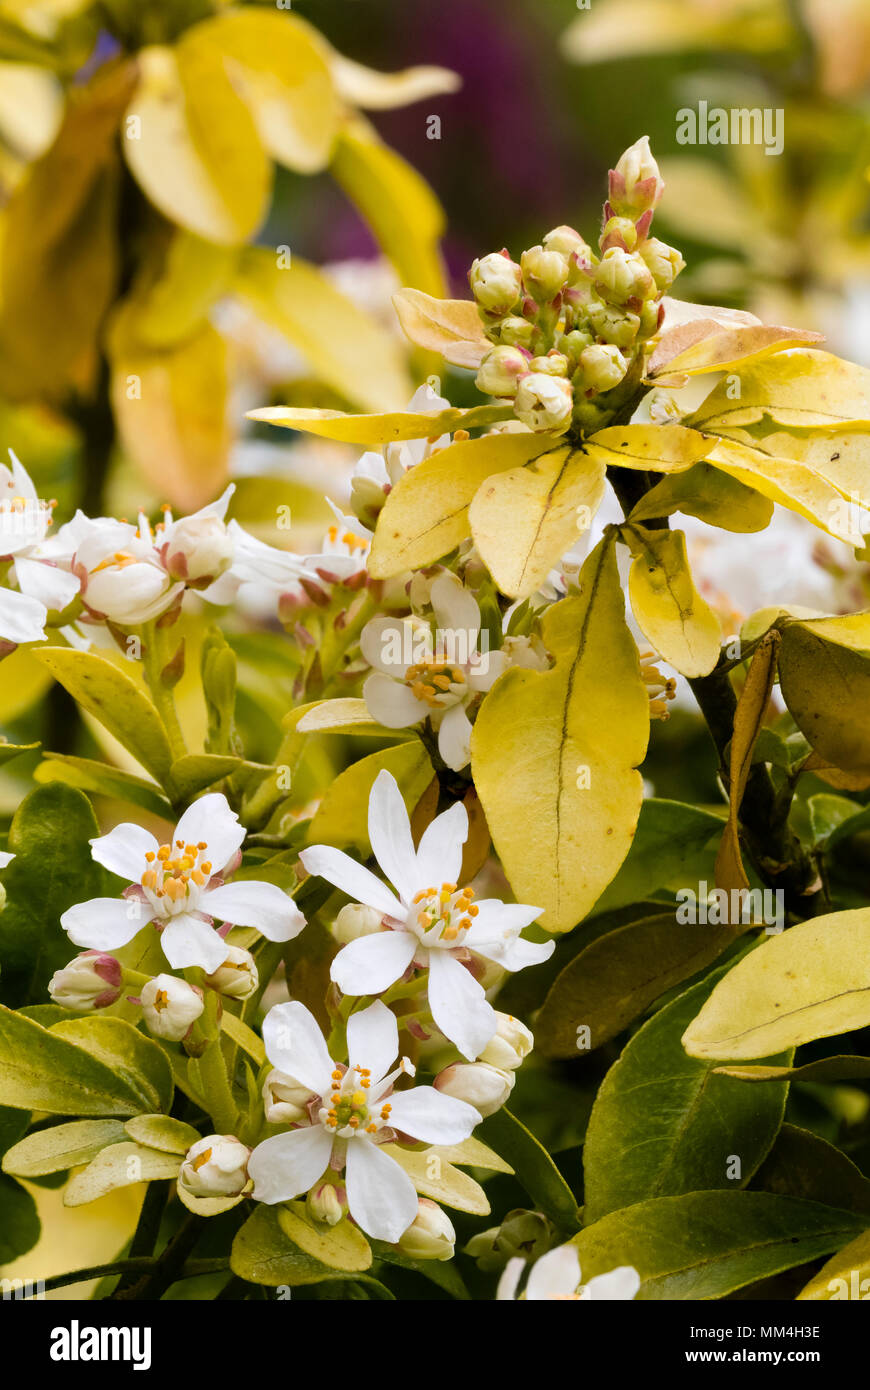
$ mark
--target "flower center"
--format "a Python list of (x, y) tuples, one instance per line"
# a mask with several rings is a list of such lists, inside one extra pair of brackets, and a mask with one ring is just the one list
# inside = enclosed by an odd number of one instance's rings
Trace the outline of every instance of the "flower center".
[(321, 1112), (322, 1122), (336, 1133), (345, 1131), (374, 1134), (388, 1121), (392, 1107), (388, 1101), (370, 1110), (368, 1093), (371, 1086), (370, 1069), (357, 1066), (343, 1073), (338, 1067), (332, 1073), (332, 1092), (328, 1102), (324, 1101), (324, 1108)]
[(335, 544), (340, 543), (344, 545), (352, 552), (356, 550), (365, 551), (369, 544), (368, 540), (357, 535), (351, 531), (341, 532), (338, 526), (332, 525), (327, 532), (330, 543)]
[(123, 552), (119, 551), (107, 557), (97, 565), (94, 568), (92, 572), (97, 573), (109, 568), (116, 567), (122, 569), (130, 565), (137, 563), (137, 558), (128, 552)]
[(142, 887), (154, 894), (159, 899), (168, 898), (174, 903), (186, 898), (193, 887), (200, 888), (207, 883), (212, 871), (212, 863), (204, 858), (208, 848), (206, 841), (193, 845), (177, 839), (174, 847), (168, 844), (161, 845), (157, 852), (149, 851), (145, 856), (149, 866), (143, 874), (141, 880)]
[(444, 882), (440, 889), (432, 888), (423, 889), (415, 895), (412, 901), (417, 910), (415, 919), (413, 913), (409, 914), (409, 925), (430, 945), (459, 946), (472, 923), (472, 919), (478, 915), (479, 909), (473, 901), (475, 894), (470, 885), (458, 889), (456, 884)]
[(461, 667), (442, 661), (424, 661), (408, 667), (405, 677), (405, 682), (418, 700), (436, 709), (455, 702), (467, 693), (466, 677)]

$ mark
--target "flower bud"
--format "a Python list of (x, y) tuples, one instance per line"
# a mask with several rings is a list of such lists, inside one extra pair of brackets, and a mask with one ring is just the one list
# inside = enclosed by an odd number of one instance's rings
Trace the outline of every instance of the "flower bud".
[(640, 254), (626, 252), (615, 246), (606, 251), (594, 273), (594, 286), (599, 295), (610, 304), (639, 309), (644, 301), (656, 297), (656, 283)]
[(521, 1209), (515, 1209), (507, 1214), (501, 1226), (490, 1228), (473, 1236), (465, 1247), (466, 1253), (476, 1260), (479, 1268), (486, 1273), (502, 1269), (509, 1259), (520, 1256), (526, 1259), (537, 1259), (549, 1249), (556, 1235), (555, 1230), (543, 1213)]
[(519, 301), (522, 291), (522, 274), (520, 266), (511, 260), (506, 252), (493, 253), (474, 261), (469, 272), (469, 282), (472, 294), (477, 304), (489, 314), (499, 316), (509, 314)]
[(167, 572), (175, 580), (183, 581), (192, 587), (206, 587), (227, 570), (233, 562), (234, 544), (223, 520), (215, 515), (187, 517), (171, 525), (169, 537), (160, 549)]
[(566, 355), (570, 364), (576, 365), (583, 350), (594, 343), (593, 334), (588, 331), (580, 329), (574, 329), (570, 332), (563, 335), (560, 341), (561, 352)]
[(627, 364), (618, 347), (610, 344), (595, 344), (582, 353), (580, 361), (585, 389), (598, 393), (612, 389), (621, 382), (627, 371)]
[(572, 227), (565, 225), (561, 225), (548, 233), (543, 239), (543, 247), (546, 251), (559, 253), (570, 263), (572, 256), (577, 255), (580, 260), (588, 259), (591, 255), (591, 248), (582, 236)]
[(104, 617), (123, 627), (146, 621), (170, 606), (175, 593), (170, 576), (162, 566), (147, 560), (129, 559), (125, 557), (105, 561), (83, 578), (82, 593), (87, 608), (100, 617)]
[(606, 342), (626, 349), (633, 343), (638, 334), (641, 324), (640, 316), (626, 309), (618, 308), (595, 300), (588, 308), (590, 324), (596, 336)]
[(210, 1135), (196, 1142), (188, 1151), (181, 1166), (178, 1182), (193, 1197), (226, 1197), (240, 1195), (248, 1184), (247, 1164), (251, 1150), (233, 1136)]
[(637, 245), (638, 237), (637, 230), (634, 222), (630, 218), (612, 217), (606, 221), (599, 243), (602, 253), (613, 247), (619, 248), (629, 252), (634, 250)]
[(662, 194), (664, 187), (657, 164), (650, 150), (648, 136), (643, 136), (623, 153), (616, 166), (609, 174), (609, 202), (613, 215), (630, 218), (635, 221), (645, 212), (654, 210)]
[(240, 1000), (247, 999), (258, 987), (258, 973), (254, 959), (249, 951), (235, 946), (228, 945), (226, 958), (217, 971), (205, 977), (205, 984), (225, 997)]
[(310, 1088), (304, 1085), (295, 1078), (277, 1069), (273, 1069), (267, 1074), (262, 1090), (266, 1122), (274, 1124), (298, 1124), (309, 1119), (307, 1106), (312, 1096)]
[(518, 418), (535, 431), (563, 432), (570, 424), (573, 405), (572, 387), (567, 380), (537, 372), (528, 374), (520, 380), (515, 401), (515, 412)]
[(662, 293), (668, 290), (685, 265), (685, 261), (677, 249), (656, 238), (651, 238), (644, 242), (639, 251), (655, 281), (658, 291)]
[(451, 1222), (436, 1202), (426, 1198), (418, 1198), (418, 1213), (397, 1244), (397, 1249), (412, 1259), (432, 1259), (442, 1261), (450, 1259), (454, 1256), (456, 1234)]
[(381, 930), (383, 914), (370, 907), (355, 903), (343, 906), (332, 925), (332, 933), (339, 945), (344, 946), (359, 938)]
[(564, 354), (556, 350), (551, 350), (547, 355), (533, 358), (527, 365), (530, 372), (538, 372), (557, 377), (566, 377), (568, 373), (568, 359)]
[(337, 1225), (347, 1213), (346, 1191), (343, 1186), (336, 1186), (333, 1182), (325, 1181), (319, 1183), (309, 1191), (306, 1201), (307, 1213), (314, 1221), (331, 1227)]
[(204, 1004), (201, 991), (183, 979), (167, 974), (160, 974), (147, 982), (141, 990), (140, 1000), (147, 1029), (154, 1036), (178, 1042), (184, 1038), (190, 1027), (203, 1012)]
[(517, 316), (507, 316), (499, 326), (499, 339), (501, 344), (523, 348), (530, 350), (537, 331), (536, 326), (527, 319)]
[(510, 346), (496, 346), (485, 356), (476, 377), (476, 385), (481, 392), (497, 397), (513, 397), (516, 391), (518, 378), (529, 371), (529, 358), (521, 348)]
[(471, 1063), (455, 1063), (442, 1070), (435, 1079), (434, 1085), (439, 1091), (472, 1105), (483, 1118), (493, 1114), (505, 1104), (513, 1088), (515, 1080), (512, 1071), (504, 1071), (483, 1061)]
[(554, 250), (546, 250), (541, 246), (535, 246), (523, 252), (521, 259), (523, 283), (538, 304), (549, 304), (561, 290), (568, 279), (569, 267), (567, 257)]
[(79, 1012), (86, 1012), (110, 1006), (117, 1001), (121, 993), (122, 969), (119, 963), (113, 956), (94, 951), (88, 951), (79, 955), (62, 969), (54, 973), (48, 987), (50, 996), (54, 1003)]
[(480, 1056), (479, 1060), (503, 1071), (512, 1071), (519, 1067), (534, 1045), (533, 1034), (526, 1026), (513, 1016), (498, 1012), (496, 1016), (498, 1021), (496, 1032)]

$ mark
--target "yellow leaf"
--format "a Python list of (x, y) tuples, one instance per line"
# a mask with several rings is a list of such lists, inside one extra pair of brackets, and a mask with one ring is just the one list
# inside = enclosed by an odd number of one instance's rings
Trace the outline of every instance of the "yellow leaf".
[(626, 426), (608, 427), (590, 436), (583, 445), (587, 454), (608, 466), (617, 466), (668, 473), (685, 470), (707, 456), (710, 444), (699, 432), (677, 425), (630, 424)]
[(388, 729), (373, 720), (364, 699), (352, 698), (336, 698), (317, 703), (300, 718), (295, 726), (299, 733), (319, 733), (352, 734), (356, 736), (373, 736), (383, 739), (403, 739), (408, 737), (410, 731), (403, 729)]
[(182, 1161), (181, 1155), (162, 1152), (141, 1146), (134, 1142), (111, 1143), (80, 1172), (71, 1179), (64, 1190), (64, 1206), (72, 1207), (89, 1203), (116, 1189), (143, 1181), (160, 1180), (176, 1178)]
[(274, 251), (249, 247), (242, 253), (235, 282), (236, 292), (251, 306), (257, 315), (275, 328), (305, 356), (317, 376), (351, 402), (366, 409), (387, 410), (407, 400), (414, 390), (401, 347), (394, 336), (366, 311), (349, 300), (316, 267), (293, 255), (290, 265), (279, 267)]
[(331, 58), (332, 76), (341, 97), (351, 106), (372, 110), (385, 110), (407, 105), (429, 97), (455, 93), (461, 86), (461, 78), (450, 70), (435, 66), (417, 66), (391, 73), (377, 71), (355, 62), (334, 51)]
[[(744, 444), (775, 459), (798, 462), (827, 480), (839, 491), (852, 498), (859, 504), (866, 499), (870, 477), (870, 423), (842, 422), (826, 429), (805, 429), (795, 433), (784, 430), (762, 431), (762, 427), (746, 430), (735, 427), (723, 432), (722, 437)], [(856, 540), (859, 519), (856, 514)]]
[(762, 530), (769, 524), (773, 513), (773, 504), (768, 498), (707, 463), (702, 462), (683, 472), (668, 475), (647, 492), (632, 510), (629, 520), (633, 522), (666, 517), (677, 511), (699, 518), (707, 523), (733, 532), (750, 533)]
[(403, 289), (393, 296), (393, 302), (402, 328), (412, 342), (426, 349), (439, 353), (446, 361), (458, 366), (477, 368), (491, 346), (483, 331), (476, 304), (469, 300), (452, 300), (438, 299), (414, 289)]
[(430, 564), (449, 552), (470, 534), (468, 509), (479, 487), (498, 470), (516, 467), (552, 447), (552, 438), (531, 433), (510, 433), (459, 442), (440, 450), (410, 469), (391, 491), (379, 517), (369, 559), (369, 571), (374, 578), (385, 578)]
[(305, 1203), (296, 1201), (280, 1205), (277, 1209), (279, 1225), (284, 1233), (297, 1247), (323, 1264), (342, 1271), (362, 1272), (370, 1267), (372, 1262), (371, 1247), (360, 1229), (345, 1218), (334, 1227), (314, 1225), (307, 1214)]
[(736, 964), (717, 986), (682, 1038), (689, 1055), (725, 1061), (764, 1057), (813, 1040), (862, 1028), (870, 1024), (870, 908), (824, 915), (796, 925), (778, 935), (770, 937)]
[(563, 35), (562, 44), (567, 57), (581, 63), (593, 63), (640, 54), (677, 52), (687, 49), (733, 49), (752, 52), (782, 48), (791, 38), (786, 13), (776, 5), (756, 0), (717, 0), (716, 5), (698, 4), (686, 5), (683, 0), (608, 0), (607, 4), (575, 18)]
[(412, 1152), (392, 1144), (385, 1144), (382, 1151), (397, 1161), (407, 1174), (420, 1194), (459, 1210), (475, 1215), (489, 1215), (490, 1207), (483, 1188), (473, 1179), (442, 1157), (440, 1149), (434, 1148), (419, 1152)]
[(712, 433), (755, 424), (767, 414), (780, 425), (820, 428), (839, 424), (843, 421), (867, 421), (870, 410), (870, 371), (817, 349), (797, 348), (752, 362), (736, 373), (737, 381), (730, 376), (720, 381), (686, 423)]
[(136, 334), (143, 347), (162, 348), (173, 346), (197, 331), (204, 323), (214, 302), (228, 290), (237, 258), (237, 249), (218, 245), (179, 228), (172, 237), (159, 275), (146, 291), (137, 293)]
[(720, 438), (711, 449), (709, 439), (706, 460), (776, 502), (811, 521), (815, 525), (853, 546), (861, 543), (861, 537), (851, 529), (854, 521), (839, 489), (802, 463), (772, 458), (763, 452), (732, 440)]
[(234, 87), (225, 68), (222, 52), (213, 44), (199, 39), (195, 25), (173, 49), (156, 45), (142, 49), (137, 57), (141, 79), (122, 124), (124, 154), (132, 173), (150, 200), (172, 221), (211, 241), (231, 245), (246, 241), (257, 230), (267, 210), (271, 188), (272, 169), (251, 112)]
[(742, 327), (722, 330), (701, 336), (700, 331), (704, 324), (702, 319), (684, 329), (684, 334), (690, 326), (699, 333), (699, 339), (688, 345), (674, 356), (668, 357), (662, 367), (657, 366), (656, 359), (662, 348), (661, 343), (651, 359), (648, 376), (653, 379), (663, 371), (688, 376), (726, 370), (746, 359), (757, 360), (788, 347), (822, 341), (822, 334), (804, 330), (764, 325)]
[(477, 549), (500, 590), (511, 597), (523, 599), (538, 589), (553, 566), (589, 526), (604, 494), (606, 467), (602, 461), (578, 448), (563, 446), (541, 456), (527, 466), (501, 472), (486, 479), (477, 490), (468, 512), (471, 530)]
[(690, 678), (709, 674), (718, 661), (722, 633), (719, 620), (695, 588), (686, 555), (685, 536), (681, 531), (655, 530), (627, 525), (621, 528), (634, 556), (629, 578), (629, 597), (636, 621), (656, 651), (679, 672)]
[(870, 1290), (870, 1229), (840, 1249), (796, 1295), (797, 1301), (814, 1301), (839, 1299), (852, 1300), (865, 1300)]
[(410, 814), (432, 780), (433, 770), (428, 754), (420, 741), (415, 738), (363, 757), (340, 773), (328, 787), (307, 830), (306, 843), (311, 845), (324, 843), (341, 847), (353, 847), (365, 856), (371, 853), (367, 820), (367, 806), (372, 785), (379, 772), (386, 769), (395, 777)]
[(437, 296), (445, 293), (445, 278), (438, 247), (445, 223), (443, 210), (425, 180), (394, 151), (380, 141), (375, 131), (362, 118), (347, 124), (340, 133), (331, 169), (333, 176), (357, 207), (387, 256), (395, 267), (401, 283)]
[(247, 412), (249, 418), (339, 441), (364, 445), (378, 445), (422, 438), (434, 439), (460, 428), (469, 429), (492, 426), (514, 414), (511, 406), (483, 406), (464, 409), (454, 407), (437, 413), (416, 413), (396, 411), (384, 414), (350, 414), (330, 409), (282, 407), (261, 408)]
[(517, 900), (543, 907), (542, 925), (551, 931), (568, 931), (587, 914), (618, 870), (631, 845), (642, 800), (642, 782), (637, 767), (644, 757), (649, 735), (649, 702), (640, 674), (636, 647), (624, 622), (624, 604), (612, 541), (605, 538), (587, 559), (580, 576), (580, 591), (548, 609), (542, 621), (542, 639), (556, 661), (550, 671), (508, 669), (484, 699), (472, 734), (472, 769), (495, 845)]
[(737, 703), (729, 752), (729, 813), (717, 856), (715, 871), (716, 886), (730, 893), (731, 889), (746, 890), (750, 886), (743, 866), (740, 846), (738, 817), (752, 762), (752, 753), (763, 724), (775, 678), (780, 639), (776, 630), (765, 635), (753, 654), (744, 686)]
[(789, 623), (783, 631), (779, 664), (781, 693), (794, 720), (815, 751), (828, 763), (853, 775), (867, 775), (870, 771), (870, 728), (866, 713), (870, 705), (870, 655), (856, 643), (866, 643), (866, 615), (856, 615), (864, 629), (836, 628), (837, 619)]

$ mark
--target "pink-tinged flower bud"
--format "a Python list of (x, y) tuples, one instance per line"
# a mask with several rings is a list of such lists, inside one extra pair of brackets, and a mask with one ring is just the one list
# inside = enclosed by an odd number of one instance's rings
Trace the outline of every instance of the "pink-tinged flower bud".
[(202, 991), (180, 978), (167, 974), (161, 974), (146, 982), (140, 993), (140, 1000), (147, 1029), (152, 1035), (171, 1041), (182, 1041), (191, 1026), (202, 1013), (204, 1006)]
[(380, 931), (382, 927), (382, 913), (370, 907), (360, 904), (352, 903), (344, 906), (339, 912), (332, 926), (332, 933), (339, 945), (344, 946), (361, 937)]
[(500, 343), (506, 346), (512, 346), (531, 350), (533, 342), (538, 332), (535, 324), (520, 316), (509, 316), (502, 320), (498, 330)]
[(262, 1090), (266, 1122), (274, 1124), (298, 1124), (309, 1119), (307, 1106), (313, 1095), (310, 1088), (304, 1085), (294, 1077), (274, 1068), (267, 1074)]
[(656, 296), (656, 283), (640, 254), (625, 252), (616, 246), (606, 251), (595, 271), (594, 288), (603, 299), (613, 305), (638, 310), (645, 301)]
[(231, 566), (234, 555), (234, 544), (223, 520), (214, 515), (188, 517), (172, 524), (168, 539), (160, 549), (167, 572), (173, 579), (186, 582), (190, 587), (207, 587)]
[(564, 432), (570, 425), (573, 403), (573, 395), (570, 383), (566, 380), (536, 371), (525, 376), (520, 380), (515, 401), (515, 413), (520, 420), (535, 431)]
[(178, 1181), (191, 1196), (206, 1198), (238, 1196), (248, 1185), (247, 1165), (251, 1150), (234, 1136), (211, 1135), (199, 1140), (189, 1149), (181, 1166)]
[(345, 1188), (326, 1181), (317, 1184), (308, 1194), (306, 1204), (308, 1214), (314, 1221), (331, 1227), (337, 1225), (347, 1213), (348, 1209)]
[(533, 358), (527, 365), (530, 372), (538, 372), (557, 377), (566, 377), (568, 373), (568, 359), (564, 354), (556, 350), (551, 350), (547, 355)]
[(627, 371), (627, 364), (618, 347), (611, 344), (596, 344), (584, 350), (580, 360), (584, 386), (587, 391), (598, 393), (611, 390), (621, 382)]
[(428, 1198), (419, 1198), (417, 1216), (404, 1233), (397, 1244), (397, 1249), (410, 1258), (417, 1259), (431, 1259), (444, 1261), (452, 1258), (455, 1250), (456, 1234), (451, 1222), (439, 1205)]
[(554, 250), (545, 250), (541, 245), (530, 248), (522, 253), (521, 262), (523, 281), (526, 289), (538, 304), (549, 304), (559, 293), (568, 280), (569, 266), (567, 257)]
[(650, 238), (639, 248), (639, 252), (653, 277), (659, 292), (663, 293), (667, 291), (686, 264), (679, 251), (675, 248), (656, 238)]
[(651, 300), (645, 303), (640, 311), (639, 320), (638, 336), (641, 340), (645, 340), (654, 335), (659, 330), (664, 319), (665, 307), (661, 301)]
[(482, 393), (498, 397), (511, 397), (515, 395), (518, 378), (530, 371), (529, 356), (521, 348), (509, 346), (496, 346), (485, 356), (476, 377), (476, 385)]
[(444, 1093), (472, 1105), (483, 1118), (493, 1114), (505, 1104), (513, 1088), (515, 1078), (512, 1071), (505, 1071), (488, 1063), (480, 1061), (471, 1063), (455, 1063), (442, 1070), (435, 1079), (434, 1086)]
[(642, 214), (654, 210), (661, 197), (664, 187), (658, 166), (651, 152), (648, 137), (643, 136), (623, 153), (616, 166), (609, 174), (609, 204), (614, 215), (630, 218), (635, 222)]
[(630, 218), (612, 217), (605, 224), (599, 243), (602, 253), (613, 247), (630, 252), (637, 246), (638, 236), (635, 224)]
[[(597, 338), (621, 348), (627, 348), (633, 343), (638, 334), (641, 323), (641, 316), (628, 310), (596, 301), (588, 306), (589, 322)], [(646, 303), (652, 304), (653, 300)]]
[(469, 272), (469, 282), (472, 294), (477, 304), (489, 314), (498, 317), (509, 314), (519, 302), (522, 291), (522, 274), (520, 266), (511, 260), (506, 252), (492, 253), (474, 261)]
[(110, 1006), (121, 996), (122, 968), (113, 956), (94, 951), (88, 951), (79, 955), (62, 969), (54, 973), (48, 985), (50, 997), (55, 1003), (78, 1012), (87, 1012)]
[(566, 225), (562, 225), (547, 233), (543, 240), (543, 246), (546, 251), (560, 253), (569, 263), (573, 255), (581, 259), (588, 259), (592, 254), (590, 247), (583, 237), (572, 227)]
[(479, 1060), (504, 1071), (512, 1071), (519, 1067), (534, 1045), (533, 1034), (526, 1026), (513, 1016), (498, 1012), (496, 1016), (498, 1021), (496, 1033), (481, 1054)]
[(254, 959), (249, 951), (228, 944), (226, 958), (217, 971), (205, 977), (205, 984), (225, 997), (240, 1000), (247, 999), (258, 987), (258, 973)]

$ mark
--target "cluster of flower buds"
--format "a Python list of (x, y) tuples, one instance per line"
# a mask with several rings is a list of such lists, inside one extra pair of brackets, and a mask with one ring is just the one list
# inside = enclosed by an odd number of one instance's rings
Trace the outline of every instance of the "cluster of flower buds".
[(620, 388), (633, 387), (642, 373), (644, 361), (665, 314), (661, 300), (685, 264), (678, 251), (648, 234), (664, 186), (645, 136), (624, 153), (611, 174), (598, 255), (575, 229), (563, 225), (546, 234), (542, 244), (524, 251), (518, 264), (503, 250), (474, 261), (468, 279), (486, 334), (494, 345), (482, 362), (475, 382), (486, 395), (513, 399), (516, 418), (533, 430), (561, 434), (572, 428), (588, 432), (606, 425), (623, 402)]
[(507, 1102), (515, 1083), (515, 1072), (533, 1047), (533, 1036), (530, 1030), (517, 1019), (504, 1013), (497, 1013), (497, 1030), (478, 1059), (472, 1062), (459, 1062), (448, 1065), (435, 1077), (435, 1089), (471, 1104), (483, 1118), (493, 1114)]
[(492, 1227), (473, 1236), (466, 1246), (466, 1253), (476, 1260), (478, 1266), (484, 1273), (502, 1270), (511, 1258), (521, 1257), (526, 1260), (535, 1260), (547, 1252), (558, 1238), (556, 1230), (544, 1214), (539, 1212), (522, 1209), (515, 1209), (507, 1214), (500, 1227)]

